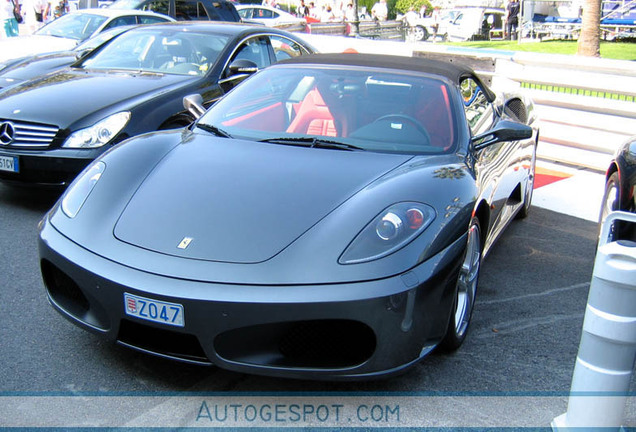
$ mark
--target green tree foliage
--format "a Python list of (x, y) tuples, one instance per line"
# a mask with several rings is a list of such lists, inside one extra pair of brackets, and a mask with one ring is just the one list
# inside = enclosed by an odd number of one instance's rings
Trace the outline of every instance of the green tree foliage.
[(396, 13), (403, 14), (409, 11), (410, 7), (413, 6), (415, 11), (419, 13), (420, 10), (423, 4), (426, 8), (426, 14), (430, 14), (433, 8), (429, 0), (396, 0), (394, 10), (395, 8)]

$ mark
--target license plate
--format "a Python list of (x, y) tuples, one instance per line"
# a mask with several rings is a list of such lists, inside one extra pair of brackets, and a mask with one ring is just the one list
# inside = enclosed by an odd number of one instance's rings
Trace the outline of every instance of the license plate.
[(19, 165), (18, 158), (16, 157), (6, 156), (0, 155), (0, 171), (19, 172)]
[(181, 304), (165, 302), (137, 296), (128, 293), (124, 293), (125, 312), (128, 315), (151, 321), (180, 327), (184, 327), (184, 309)]

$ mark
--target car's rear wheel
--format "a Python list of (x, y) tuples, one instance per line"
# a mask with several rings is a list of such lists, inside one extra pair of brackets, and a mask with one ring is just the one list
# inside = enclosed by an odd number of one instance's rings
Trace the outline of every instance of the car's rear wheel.
[(473, 310), (477, 288), (481, 259), (481, 253), (482, 249), (481, 240), (481, 230), (479, 220), (474, 216), (469, 226), (467, 243), (457, 282), (457, 292), (446, 333), (439, 347), (445, 351), (452, 351), (457, 349), (463, 342), (466, 336)]
[(522, 219), (527, 217), (529, 213), (532, 200), (535, 178), (536, 151), (536, 145), (533, 153), (531, 165), (529, 172), (524, 195), (523, 200), (523, 204), (516, 216), (517, 219)]
[[(620, 210), (619, 195), (619, 182), (618, 173), (614, 172), (607, 180), (604, 195), (602, 201), (601, 209), (599, 219), (599, 235), (600, 233), (600, 228), (607, 217), (612, 211)], [(610, 227), (609, 234), (610, 238), (607, 240), (612, 241), (614, 238), (614, 227)]]

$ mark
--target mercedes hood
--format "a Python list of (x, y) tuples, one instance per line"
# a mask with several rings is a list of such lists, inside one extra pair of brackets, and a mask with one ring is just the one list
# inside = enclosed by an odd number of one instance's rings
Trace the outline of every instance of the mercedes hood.
[(177, 75), (167, 75), (109, 71), (105, 72), (87, 71), (80, 69), (67, 68), (61, 71), (51, 73), (23, 83), (9, 89), (0, 95), (0, 117), (20, 121), (34, 121), (40, 123), (53, 124), (65, 129), (82, 118), (106, 108), (146, 94), (153, 94), (170, 90), (173, 85), (192, 80), (192, 77)]

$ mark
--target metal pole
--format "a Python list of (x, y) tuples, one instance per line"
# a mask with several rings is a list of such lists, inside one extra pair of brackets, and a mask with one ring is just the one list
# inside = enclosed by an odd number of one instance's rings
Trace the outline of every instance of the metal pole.
[(359, 34), (359, 25), (358, 4), (358, 0), (353, 0), (354, 18), (353, 22), (351, 24), (351, 29), (350, 36), (357, 37)]
[(624, 212), (612, 212), (603, 222), (587, 304), (579, 350), (574, 370), (567, 412), (553, 420), (552, 427), (554, 431), (566, 431), (573, 427), (598, 428), (609, 428), (604, 430), (620, 430), (636, 355), (636, 242), (625, 240), (610, 241), (609, 237), (610, 227), (618, 221), (636, 224), (636, 214)]

